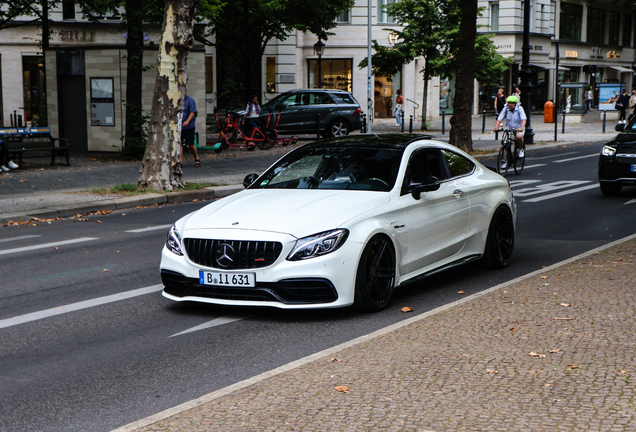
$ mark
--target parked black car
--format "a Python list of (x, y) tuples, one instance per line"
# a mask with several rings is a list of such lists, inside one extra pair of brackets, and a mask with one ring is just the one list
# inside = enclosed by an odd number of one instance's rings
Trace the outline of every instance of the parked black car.
[[(282, 93), (261, 106), (260, 121), (265, 126), (270, 118), (270, 127), (281, 116), (277, 129), (281, 134), (311, 134), (317, 132), (317, 122), (320, 117), (320, 132), (323, 137), (336, 137), (348, 135), (352, 131), (359, 130), (362, 126), (360, 106), (351, 93), (346, 91), (331, 89), (298, 89)], [(244, 110), (237, 112), (242, 115)]]
[(617, 130), (621, 132), (603, 147), (599, 159), (598, 177), (601, 190), (604, 195), (618, 195), (624, 185), (636, 185), (636, 117), (626, 125), (618, 125)]

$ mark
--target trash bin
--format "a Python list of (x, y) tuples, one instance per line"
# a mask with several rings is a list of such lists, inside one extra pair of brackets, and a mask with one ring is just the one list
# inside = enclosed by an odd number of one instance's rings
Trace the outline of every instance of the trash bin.
[(553, 123), (555, 122), (554, 115), (554, 105), (552, 101), (547, 101), (544, 105), (544, 123)]

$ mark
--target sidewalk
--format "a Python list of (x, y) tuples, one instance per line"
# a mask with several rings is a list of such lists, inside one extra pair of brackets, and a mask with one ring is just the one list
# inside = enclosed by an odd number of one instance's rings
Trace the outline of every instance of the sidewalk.
[[(215, 192), (216, 188), (195, 192), (174, 192), (170, 198), (163, 194), (148, 194), (138, 196), (136, 204), (135, 197), (120, 198), (116, 195), (91, 193), (92, 189), (107, 188), (119, 184), (136, 183), (140, 162), (119, 161), (114, 155), (102, 154), (72, 154), (71, 161), (72, 166), (49, 166), (47, 158), (25, 160), (26, 169), (0, 174), (0, 223), (19, 220), (28, 220), (34, 217), (43, 218), (65, 217), (80, 212), (131, 207), (178, 200), (209, 199), (226, 195), (231, 192), (226, 188)], [(291, 149), (301, 145), (302, 141), (297, 145), (285, 147), (278, 146), (266, 151), (257, 149), (251, 152), (241, 148), (232, 148), (219, 154), (209, 151), (200, 151), (201, 168), (193, 168), (192, 155), (186, 154), (183, 177), (186, 182), (210, 182), (216, 185), (234, 185), (233, 191), (241, 190), (244, 176), (254, 172), (260, 173)], [(561, 124), (558, 131), (558, 142), (554, 142), (554, 124), (543, 124), (543, 118), (534, 115), (532, 125), (535, 135), (533, 144), (529, 149), (540, 146), (609, 140), (615, 135), (613, 122), (607, 124), (608, 133), (602, 134), (602, 122), (566, 125), (566, 133), (561, 135)], [(497, 151), (500, 144), (493, 132), (495, 117), (486, 117), (486, 132), (482, 133), (482, 116), (475, 116), (472, 121), (474, 150)], [(450, 115), (446, 117), (445, 134), (442, 134), (442, 120), (433, 122), (428, 131), (423, 132), (443, 141), (448, 141)], [(393, 118), (374, 121), (371, 127), (371, 132), (400, 132)], [(414, 123), (414, 132), (418, 132), (419, 123)], [(405, 130), (408, 131), (408, 115)]]
[(456, 302), (429, 312), (418, 315), (390, 327), (316, 354), (116, 430), (120, 432), (219, 431), (475, 431), (636, 431), (636, 366), (634, 362), (636, 299), (633, 282), (636, 277), (636, 239), (636, 235), (474, 295), (458, 293)]

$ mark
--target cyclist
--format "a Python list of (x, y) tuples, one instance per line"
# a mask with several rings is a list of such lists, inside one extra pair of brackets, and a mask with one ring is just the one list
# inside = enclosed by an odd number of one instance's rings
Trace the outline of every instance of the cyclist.
[[(524, 132), (527, 120), (525, 112), (519, 103), (518, 97), (513, 95), (506, 98), (506, 107), (502, 110), (497, 119), (494, 130), (498, 131), (501, 123), (506, 119), (506, 124), (508, 129), (517, 129), (516, 142), (516, 148), (519, 149), (519, 157), (524, 158)], [(508, 155), (504, 152), (504, 161), (501, 167), (504, 170), (507, 166)]]

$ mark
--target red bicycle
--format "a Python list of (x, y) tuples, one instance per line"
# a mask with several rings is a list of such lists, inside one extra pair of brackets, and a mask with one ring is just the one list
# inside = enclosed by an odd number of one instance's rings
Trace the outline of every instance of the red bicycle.
[[(248, 151), (253, 151), (257, 145), (261, 150), (267, 150), (271, 148), (276, 144), (280, 144), (284, 146), (297, 143), (297, 136), (289, 138), (280, 138), (275, 128), (264, 127), (257, 125), (253, 127), (249, 136), (246, 135), (243, 129), (240, 125), (244, 116), (242, 116), (230, 111), (222, 128), (216, 111), (215, 116), (220, 132), (217, 138), (217, 142), (211, 147), (216, 153), (220, 153), (224, 148), (237, 147), (243, 147), (248, 149)], [(279, 112), (275, 127), (277, 126), (281, 116)], [(269, 125), (271, 118), (271, 113), (269, 114), (267, 125)], [(239, 136), (242, 142), (239, 142)]]

